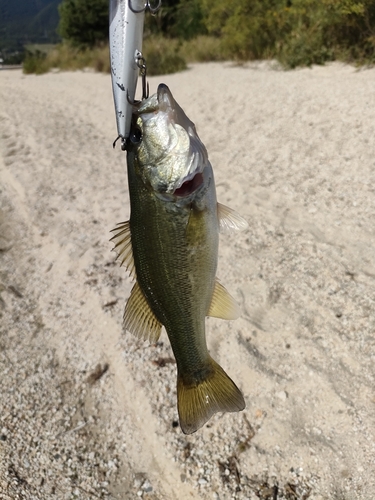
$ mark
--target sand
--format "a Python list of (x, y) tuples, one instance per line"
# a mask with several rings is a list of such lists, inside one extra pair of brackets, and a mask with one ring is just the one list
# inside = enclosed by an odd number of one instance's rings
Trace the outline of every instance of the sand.
[(175, 364), (166, 334), (153, 346), (141, 343), (122, 330), (122, 315), (132, 284), (124, 269), (116, 263), (108, 231), (130, 215), (125, 154), (111, 145), (117, 134), (109, 75), (82, 72), (24, 76), (19, 70), (0, 72), (0, 498), (9, 499), (235, 499), (373, 500), (375, 488), (375, 151), (375, 69), (360, 70), (339, 64), (285, 72), (268, 63), (253, 63), (240, 68), (226, 62), (195, 65), (183, 73), (148, 79), (152, 93), (164, 81), (196, 126), (214, 167), (219, 201), (238, 211), (250, 223), (246, 232), (221, 236), (218, 277), (240, 304), (243, 314), (237, 321), (206, 320), (209, 350), (242, 389), (248, 407), (241, 413), (214, 416), (206, 426), (191, 436), (184, 436), (177, 424)]

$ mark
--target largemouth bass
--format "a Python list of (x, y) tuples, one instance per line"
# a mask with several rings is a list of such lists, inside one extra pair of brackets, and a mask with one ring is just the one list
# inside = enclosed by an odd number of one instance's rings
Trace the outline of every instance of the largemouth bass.
[(179, 418), (182, 431), (187, 434), (195, 432), (217, 412), (231, 412), (243, 410), (246, 405), (241, 392), (225, 372), (211, 357), (207, 348), (205, 334), (205, 316), (212, 316), (228, 319), (238, 318), (240, 311), (234, 300), (216, 278), (218, 251), (219, 229), (242, 229), (248, 226), (245, 220), (230, 209), (217, 203), (213, 172), (206, 149), (197, 134), (195, 126), (174, 99), (168, 87), (161, 83), (156, 94), (141, 102), (134, 112), (127, 150), (128, 177), (131, 209), (130, 221), (117, 225), (113, 239), (120, 258), (136, 281), (126, 305), (124, 315), (124, 325), (127, 330), (141, 338), (157, 342), (163, 325), (166, 329), (177, 364), (177, 394)]

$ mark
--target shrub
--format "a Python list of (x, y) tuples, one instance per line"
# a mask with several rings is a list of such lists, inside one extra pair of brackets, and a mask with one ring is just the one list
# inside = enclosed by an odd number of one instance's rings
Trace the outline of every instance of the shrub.
[(59, 7), (60, 21), (58, 29), (59, 33), (64, 40), (69, 41), (72, 45), (82, 48), (93, 47), (99, 43), (106, 41), (108, 38), (108, 0), (63, 0)]
[(44, 73), (53, 68), (64, 70), (77, 70), (89, 67), (101, 72), (110, 72), (109, 49), (107, 45), (99, 46), (92, 49), (80, 49), (67, 44), (62, 44), (57, 46), (47, 54), (37, 54), (37, 57), (33, 54), (26, 58), (23, 68), (24, 73), (34, 73), (39, 74)]
[(198, 36), (198, 37), (182, 42), (180, 49), (181, 56), (188, 62), (198, 62), (219, 61), (224, 60), (223, 52), (220, 39), (219, 38), (205, 35)]
[(339, 58), (347, 60), (375, 61), (375, 2), (370, 0), (233, 0), (229, 3), (225, 0), (217, 0), (213, 3), (208, 0), (201, 0), (209, 33), (222, 38), (222, 46), (225, 57), (242, 60), (276, 57), (287, 66), (308, 65), (315, 63), (321, 64), (328, 60)]
[(47, 55), (40, 51), (31, 52), (27, 51), (23, 63), (23, 72), (27, 74), (33, 73), (38, 74), (46, 73), (49, 69), (47, 62), (46, 64)]
[(143, 54), (146, 60), (147, 68), (147, 74), (152, 75), (169, 74), (185, 70), (187, 66), (185, 59), (180, 55), (179, 50), (180, 45), (178, 41), (161, 37), (152, 36), (145, 40), (143, 46)]

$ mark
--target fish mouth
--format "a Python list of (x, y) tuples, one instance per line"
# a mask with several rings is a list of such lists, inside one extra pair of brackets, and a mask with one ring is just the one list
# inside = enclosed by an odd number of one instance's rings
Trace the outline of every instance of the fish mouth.
[(157, 99), (159, 104), (159, 108), (160, 110), (165, 112), (169, 111), (175, 107), (177, 103), (176, 102), (169, 88), (166, 84), (162, 83), (158, 85), (157, 94)]
[(174, 98), (169, 88), (166, 84), (161, 83), (158, 87), (157, 92), (157, 96), (158, 106), (159, 110), (167, 114), (170, 120), (175, 123), (183, 127), (189, 135), (191, 137), (197, 137), (196, 129), (194, 124), (187, 116), (183, 110)]
[(160, 111), (167, 113), (169, 117), (175, 121), (176, 117), (175, 117), (173, 112), (175, 108), (179, 107), (172, 94), (169, 88), (166, 84), (161, 83), (158, 87), (157, 92), (148, 98), (142, 101), (137, 102), (132, 106), (134, 107), (133, 112), (136, 116), (143, 115), (149, 113), (156, 113)]
[(193, 193), (203, 184), (204, 180), (203, 174), (201, 172), (197, 172), (192, 179), (187, 180), (183, 182), (181, 186), (175, 190), (173, 194), (178, 197), (186, 197), (192, 194)]

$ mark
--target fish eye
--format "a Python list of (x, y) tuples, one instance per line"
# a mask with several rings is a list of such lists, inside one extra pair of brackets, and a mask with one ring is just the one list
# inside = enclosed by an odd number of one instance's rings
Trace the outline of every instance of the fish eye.
[(136, 145), (140, 144), (142, 140), (142, 133), (141, 129), (137, 126), (131, 130), (129, 138), (132, 143)]

